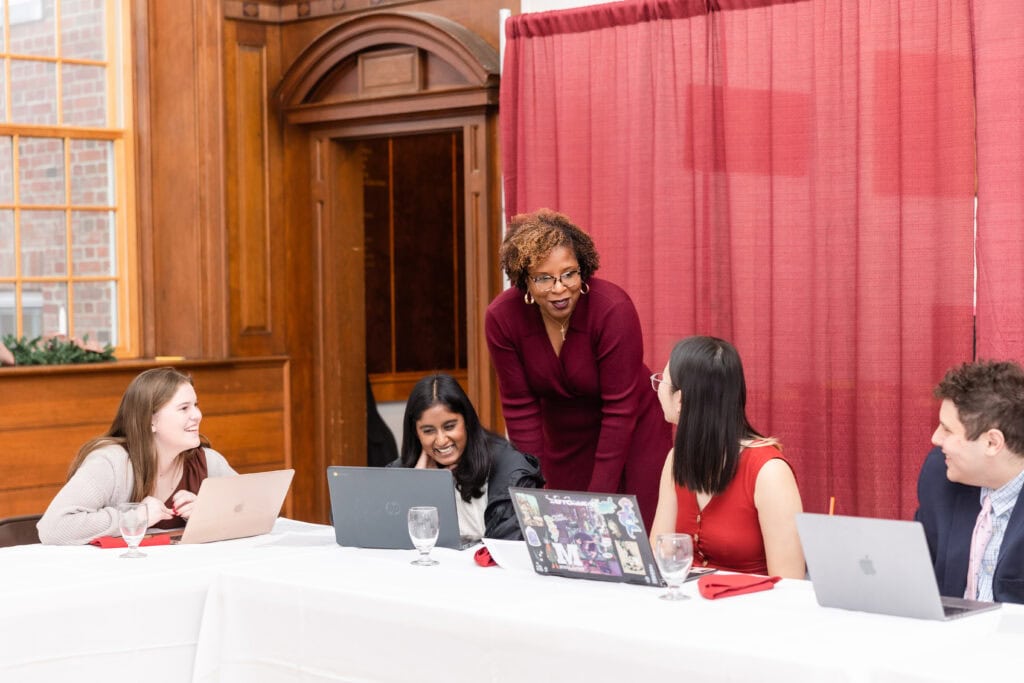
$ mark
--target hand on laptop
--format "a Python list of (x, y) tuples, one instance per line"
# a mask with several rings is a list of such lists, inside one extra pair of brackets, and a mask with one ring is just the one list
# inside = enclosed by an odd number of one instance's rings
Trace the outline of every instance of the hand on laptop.
[(151, 527), (163, 520), (171, 519), (175, 514), (170, 510), (158, 499), (152, 496), (147, 496), (142, 501), (146, 506), (148, 517), (148, 525)]
[(197, 497), (195, 493), (185, 490), (178, 490), (172, 498), (174, 508), (173, 513), (185, 520), (190, 518)]

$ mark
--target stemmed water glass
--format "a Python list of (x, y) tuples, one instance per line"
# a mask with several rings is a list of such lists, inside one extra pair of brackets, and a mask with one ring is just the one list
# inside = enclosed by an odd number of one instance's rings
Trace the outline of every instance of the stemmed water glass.
[(430, 553), (437, 540), (439, 532), (438, 508), (431, 506), (418, 506), (409, 508), (408, 515), (408, 529), (410, 537), (414, 545), (419, 552), (419, 557), (410, 564), (421, 566), (431, 566), (439, 563), (430, 558)]
[(659, 597), (666, 600), (685, 600), (690, 598), (680, 591), (680, 587), (684, 583), (692, 564), (693, 556), (692, 536), (682, 533), (670, 533), (657, 535), (654, 551), (655, 558), (661, 573), (668, 586), (668, 591)]
[(123, 503), (118, 505), (119, 521), (119, 529), (129, 549), (128, 551), (120, 555), (121, 558), (138, 558), (147, 556), (138, 550), (139, 545), (144, 537), (148, 527), (148, 512), (145, 503)]

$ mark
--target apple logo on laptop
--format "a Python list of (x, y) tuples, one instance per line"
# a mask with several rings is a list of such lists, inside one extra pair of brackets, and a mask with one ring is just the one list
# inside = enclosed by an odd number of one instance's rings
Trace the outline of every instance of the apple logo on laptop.
[(876, 571), (874, 567), (873, 562), (867, 554), (859, 562), (860, 567), (862, 571), (865, 575), (875, 575)]
[(236, 504), (233, 509), (234, 513), (239, 514), (243, 512), (244, 507), (244, 503), (240, 502), (241, 503)]
[(401, 507), (396, 501), (390, 501), (385, 504), (385, 508), (386, 512), (390, 515), (395, 516), (399, 515), (401, 511)]

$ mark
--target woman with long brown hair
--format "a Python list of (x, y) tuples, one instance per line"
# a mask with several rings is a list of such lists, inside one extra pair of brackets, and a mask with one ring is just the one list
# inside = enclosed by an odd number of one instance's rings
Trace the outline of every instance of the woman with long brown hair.
[(54, 498), (38, 525), (41, 542), (51, 544), (85, 544), (97, 537), (119, 533), (118, 504), (139, 501), (146, 505), (150, 526), (166, 528), (182, 527), (191, 513), (199, 486), (206, 477), (227, 476), (236, 474), (221, 454), (210, 448), (209, 441), (198, 432), (202, 416), (191, 377), (173, 368), (165, 367), (144, 371), (131, 382), (123, 395), (116, 415), (108, 431), (83, 445), (70, 467), (67, 482)]

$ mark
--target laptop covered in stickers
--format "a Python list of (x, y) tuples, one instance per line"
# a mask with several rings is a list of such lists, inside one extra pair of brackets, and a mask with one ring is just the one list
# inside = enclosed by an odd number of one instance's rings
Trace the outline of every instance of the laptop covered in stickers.
[(657, 586), (664, 585), (641, 517), (635, 496), (629, 495), (511, 487), (512, 499), (533, 568), (539, 574)]

